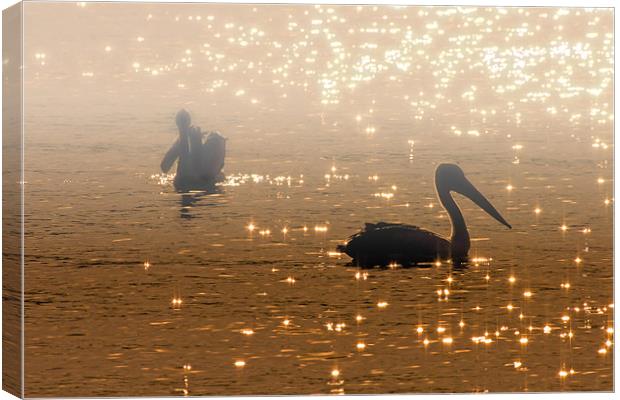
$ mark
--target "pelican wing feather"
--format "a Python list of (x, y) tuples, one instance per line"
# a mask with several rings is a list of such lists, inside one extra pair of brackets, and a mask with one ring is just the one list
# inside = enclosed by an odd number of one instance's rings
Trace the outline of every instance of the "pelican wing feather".
[(355, 262), (363, 266), (370, 265), (386, 265), (392, 262), (406, 264), (420, 262), (430, 262), (440, 258), (444, 258), (449, 252), (449, 241), (437, 234), (413, 225), (380, 222), (372, 224), (366, 224), (365, 229), (349, 237), (345, 245), (339, 246), (339, 250), (344, 252), (353, 258)]

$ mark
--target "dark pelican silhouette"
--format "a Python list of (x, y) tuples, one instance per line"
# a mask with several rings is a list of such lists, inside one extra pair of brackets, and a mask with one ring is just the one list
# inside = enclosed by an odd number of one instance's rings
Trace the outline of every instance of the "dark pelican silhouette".
[(176, 123), (179, 130), (179, 137), (166, 153), (160, 165), (163, 172), (167, 173), (178, 159), (177, 171), (174, 180), (175, 188), (180, 191), (186, 191), (194, 189), (211, 190), (216, 182), (223, 179), (222, 171), (226, 152), (226, 138), (217, 132), (203, 133), (200, 128), (191, 125), (191, 118), (188, 112), (183, 109), (176, 114)]
[(455, 263), (466, 261), (470, 245), (470, 239), (464, 218), (451, 193), (453, 191), (466, 196), (500, 223), (511, 229), (511, 226), (465, 176), (460, 167), (454, 164), (441, 164), (436, 168), (435, 179), (436, 190), (440, 202), (449, 215), (452, 225), (452, 231), (450, 240), (430, 231), (411, 225), (380, 222), (375, 224), (367, 223), (364, 230), (350, 237), (344, 245), (339, 245), (337, 249), (353, 258), (353, 264), (363, 267), (384, 266), (393, 263), (397, 263), (405, 266), (450, 259)]

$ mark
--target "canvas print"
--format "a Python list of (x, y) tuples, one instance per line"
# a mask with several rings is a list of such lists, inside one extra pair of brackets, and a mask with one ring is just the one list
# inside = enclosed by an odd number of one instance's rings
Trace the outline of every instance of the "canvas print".
[(31, 2), (4, 10), (3, 211), (4, 389), (24, 397), (60, 397), (557, 392), (613, 392), (614, 309), (613, 276), (613, 149), (614, 12), (611, 8), (86, 2)]

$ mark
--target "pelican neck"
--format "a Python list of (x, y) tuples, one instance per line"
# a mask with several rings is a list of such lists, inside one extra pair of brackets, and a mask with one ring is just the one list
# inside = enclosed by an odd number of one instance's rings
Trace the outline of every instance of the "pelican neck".
[(450, 218), (452, 228), (451, 235), (451, 241), (452, 257), (466, 256), (470, 247), (470, 239), (464, 217), (458, 205), (452, 196), (451, 189), (446, 187), (439, 182), (437, 182), (436, 187), (440, 202), (448, 214)]

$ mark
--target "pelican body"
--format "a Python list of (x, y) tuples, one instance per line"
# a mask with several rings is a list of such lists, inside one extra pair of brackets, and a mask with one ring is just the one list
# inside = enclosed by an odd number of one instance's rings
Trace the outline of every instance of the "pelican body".
[(362, 267), (383, 266), (395, 263), (407, 266), (412, 265), (450, 259), (457, 264), (466, 260), (470, 246), (470, 239), (466, 224), (461, 211), (452, 196), (451, 192), (457, 192), (467, 197), (500, 223), (511, 229), (511, 226), (479, 191), (468, 180), (459, 166), (452, 164), (440, 164), (436, 170), (435, 177), (435, 182), (438, 199), (449, 215), (452, 226), (452, 232), (449, 240), (433, 232), (411, 225), (381, 222), (377, 223), (367, 223), (364, 230), (350, 237), (344, 245), (339, 245), (337, 249), (353, 258), (352, 263)]
[(174, 181), (175, 188), (180, 191), (210, 188), (219, 180), (223, 179), (222, 171), (224, 164), (226, 152), (226, 138), (217, 132), (204, 133), (197, 127), (191, 126), (191, 119), (189, 113), (185, 110), (180, 110), (176, 117), (176, 123), (179, 130), (179, 137), (165, 155), (160, 165), (163, 172), (167, 173), (178, 159), (177, 169)]

